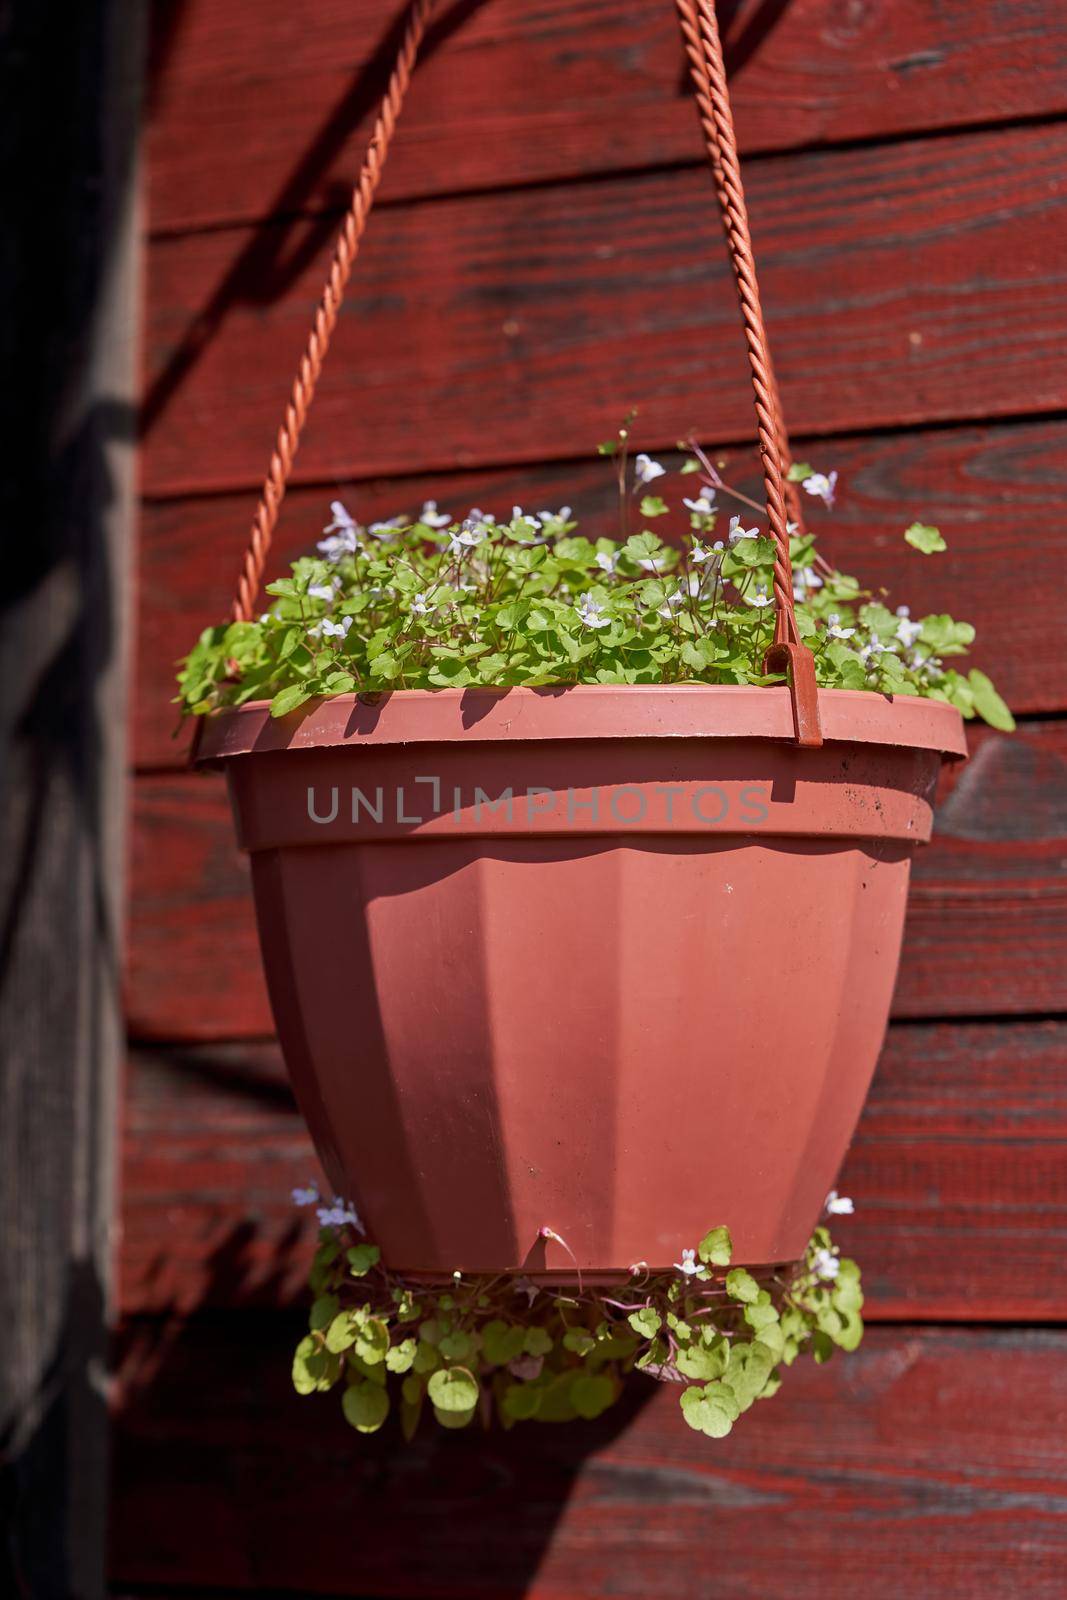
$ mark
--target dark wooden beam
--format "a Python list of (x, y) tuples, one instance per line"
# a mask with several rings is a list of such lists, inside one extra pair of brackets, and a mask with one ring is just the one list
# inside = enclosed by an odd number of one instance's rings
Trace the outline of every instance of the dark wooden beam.
[(0, 254), (0, 432), (5, 444), (0, 513), (6, 536), (0, 655), (0, 940), (0, 1329), (0, 1593), (43, 1600), (90, 1600), (102, 1593), (107, 1481), (107, 1335), (115, 1114), (122, 1035), (118, 994), (123, 827), (127, 548), (132, 519), (133, 327), (137, 300), (135, 190), (140, 59), (140, 9), (109, 0), (70, 9), (55, 0), (14, 0), (0, 12), (0, 146), (6, 166), (4, 246)]

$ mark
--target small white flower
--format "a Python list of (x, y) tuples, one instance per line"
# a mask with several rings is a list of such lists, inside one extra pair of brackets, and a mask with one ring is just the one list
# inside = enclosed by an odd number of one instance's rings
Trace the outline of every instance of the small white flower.
[(643, 484), (647, 484), (664, 475), (667, 469), (644, 453), (639, 453), (636, 457), (634, 463), (634, 469), (638, 481)]
[(264, 612), (259, 619), (260, 624), (263, 625), (267, 624), (271, 619), (271, 612)]
[(742, 527), (740, 515), (735, 515), (731, 517), (728, 533), (729, 543), (734, 544), (744, 539), (761, 537), (760, 530), (756, 528), (746, 529)]
[(458, 532), (454, 531), (449, 533), (449, 553), (454, 556), (463, 556), (468, 549), (473, 549), (488, 536), (489, 528), (487, 521), (481, 518), (481, 513), (473, 511), (464, 521)]
[(645, 571), (658, 574), (659, 570), (658, 564), (655, 558), (642, 558), (638, 561), (638, 565)]
[(310, 1183), (305, 1187), (294, 1187), (291, 1192), (291, 1201), (295, 1206), (302, 1207), (316, 1204), (320, 1198), (319, 1192), (315, 1183)]
[(340, 501), (336, 500), (330, 503), (330, 509), (332, 520), (322, 531), (327, 534), (338, 532), (350, 532), (356, 534), (360, 531), (360, 526)]
[(715, 511), (715, 492), (711, 487), (702, 486), (699, 496), (695, 499), (683, 498), (682, 504), (693, 513), (697, 515), (708, 515)]
[(773, 596), (768, 594), (765, 584), (758, 584), (751, 594), (745, 594), (744, 598), (749, 605), (756, 607), (764, 607), (773, 604)]
[(572, 506), (566, 505), (561, 507), (555, 512), (548, 510), (541, 510), (538, 515), (542, 522), (546, 521), (557, 520), (561, 522), (566, 522), (571, 518), (572, 512)]
[(896, 608), (895, 616), (905, 618), (910, 617), (910, 607), (906, 605), (901, 605)]
[(320, 632), (327, 637), (337, 637), (344, 639), (347, 635), (352, 625), (353, 620), (352, 616), (348, 615), (335, 622), (328, 618), (321, 619)]
[(850, 1215), (854, 1214), (855, 1207), (852, 1199), (846, 1196), (841, 1196), (835, 1189), (830, 1191), (825, 1204), (825, 1210), (828, 1215)]
[(580, 596), (579, 603), (575, 608), (580, 619), (585, 626), (597, 629), (608, 626), (611, 619), (604, 614), (602, 606), (596, 602), (590, 593), (586, 593)]
[(842, 640), (846, 640), (852, 638), (856, 632), (856, 628), (846, 628), (841, 626), (836, 622), (831, 622), (827, 631), (830, 636)]
[(329, 583), (309, 586), (308, 591), (308, 596), (332, 603), (336, 595), (343, 586), (340, 578), (335, 576)]
[(815, 1253), (813, 1260), (813, 1269), (817, 1277), (825, 1281), (832, 1281), (836, 1279), (840, 1270), (840, 1262), (838, 1258), (830, 1249), (820, 1248)]
[(530, 525), (536, 530), (540, 530), (542, 526), (541, 521), (536, 517), (523, 511), (521, 507), (515, 505), (512, 509), (512, 521), (520, 520)]
[(817, 473), (810, 474), (804, 481), (803, 486), (806, 492), (814, 497), (820, 498), (828, 508), (833, 508), (835, 497), (835, 490), (838, 474), (835, 470), (828, 475)]
[(332, 501), (330, 507), (332, 520), (324, 529), (324, 538), (318, 542), (317, 548), (332, 562), (340, 561), (346, 555), (355, 553), (359, 543), (360, 526), (351, 516), (340, 501)]
[(700, 1268), (696, 1258), (696, 1249), (683, 1249), (681, 1253), (682, 1258), (680, 1262), (674, 1264), (677, 1271), (687, 1276), (695, 1275), (699, 1272)]
[(613, 575), (616, 571), (618, 563), (618, 555), (602, 551), (597, 553), (595, 558), (597, 566), (608, 575)]
[(914, 645), (922, 630), (922, 624), (902, 617), (898, 622), (895, 634), (896, 639), (904, 645), (905, 649), (909, 649)]
[(859, 653), (861, 660), (868, 664), (878, 655), (885, 652), (886, 648), (877, 637), (872, 637), (868, 644), (862, 647)]
[(804, 600), (808, 592), (823, 587), (823, 580), (813, 568), (806, 567), (794, 573), (794, 598), (799, 601)]
[(434, 607), (429, 603), (426, 592), (421, 592), (414, 595), (410, 608), (413, 615), (418, 616), (423, 616), (432, 612)]
[(449, 516), (438, 511), (436, 500), (425, 500), (418, 520), (424, 525), (433, 529), (437, 529), (447, 526), (451, 520)]

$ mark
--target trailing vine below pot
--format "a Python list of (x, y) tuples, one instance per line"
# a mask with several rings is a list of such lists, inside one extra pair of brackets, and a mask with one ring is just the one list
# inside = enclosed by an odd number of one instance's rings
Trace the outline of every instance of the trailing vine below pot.
[[(821, 1364), (837, 1349), (854, 1351), (863, 1336), (861, 1275), (855, 1261), (841, 1256), (825, 1226), (816, 1227), (804, 1259), (786, 1272), (761, 1274), (762, 1282), (743, 1267), (730, 1268), (732, 1242), (728, 1227), (715, 1227), (668, 1272), (650, 1273), (643, 1262), (631, 1267), (629, 1281), (599, 1288), (577, 1279), (563, 1289), (509, 1273), (478, 1277), (454, 1273), (451, 1282), (431, 1284), (390, 1274), (376, 1246), (363, 1240), (355, 1209), (340, 1200), (322, 1205), (314, 1185), (292, 1192), (296, 1204), (318, 1204), (321, 1233), (309, 1280), (313, 1294), (308, 1333), (298, 1344), (293, 1363), (293, 1387), (304, 1396), (343, 1384), (342, 1407), (346, 1420), (360, 1433), (374, 1433), (397, 1408), (404, 1436), (411, 1440), (427, 1402), (439, 1424), (456, 1430), (478, 1418), (488, 1427), (495, 1415), (506, 1429), (521, 1421), (559, 1422), (595, 1418), (616, 1401), (632, 1372), (680, 1386), (680, 1409), (689, 1426), (715, 1439), (725, 1436), (756, 1400), (770, 1398), (782, 1384), (781, 1371), (806, 1350)], [(852, 1201), (831, 1193), (827, 1213), (851, 1213)]]
[[(389, 689), (482, 686), (673, 683), (764, 684), (784, 681), (761, 666), (773, 630), (773, 540), (745, 514), (733, 514), (722, 537), (719, 496), (760, 509), (725, 483), (703, 450), (691, 441), (680, 475), (696, 481), (676, 494), (690, 528), (683, 548), (668, 545), (650, 526), (669, 513), (665, 467), (642, 452), (629, 462), (630, 420), (600, 452), (613, 458), (618, 491), (618, 539), (582, 537), (568, 507), (531, 514), (516, 506), (506, 521), (476, 509), (456, 520), (427, 501), (418, 517), (360, 525), (337, 500), (315, 556), (296, 560), (289, 576), (267, 585), (273, 603), (258, 619), (209, 627), (181, 666), (179, 703), (190, 714), (269, 698), (274, 716), (286, 715), (313, 698)], [(793, 533), (789, 543), (799, 638), (813, 650), (819, 686), (941, 699), (1004, 730), (1014, 727), (1010, 712), (984, 672), (959, 672), (944, 661), (965, 654), (976, 636), (973, 626), (942, 613), (913, 619), (906, 604), (894, 608), (819, 556), (814, 535)], [(801, 463), (789, 473), (815, 503), (833, 506), (838, 478)], [(947, 548), (938, 528), (916, 521), (903, 534), (910, 547), (928, 556)]]

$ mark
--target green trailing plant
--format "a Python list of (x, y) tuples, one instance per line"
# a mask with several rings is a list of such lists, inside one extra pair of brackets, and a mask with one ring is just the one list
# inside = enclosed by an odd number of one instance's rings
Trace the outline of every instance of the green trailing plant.
[[(269, 606), (257, 620), (208, 628), (180, 667), (178, 703), (190, 714), (267, 698), (276, 717), (288, 714), (315, 697), (398, 689), (482, 686), (675, 683), (764, 684), (781, 680), (761, 670), (773, 627), (773, 543), (747, 513), (726, 515), (719, 497), (760, 509), (725, 483), (699, 446), (691, 445), (673, 487), (665, 468), (644, 453), (629, 461), (629, 422), (600, 452), (612, 458), (618, 487), (618, 538), (583, 538), (568, 507), (532, 514), (516, 507), (506, 520), (475, 510), (455, 520), (427, 501), (418, 517), (362, 526), (336, 501), (316, 555), (296, 560), (289, 575), (268, 585)], [(799, 633), (814, 651), (817, 680), (821, 686), (941, 699), (1004, 730), (1013, 726), (1010, 712), (985, 674), (945, 664), (966, 653), (976, 634), (972, 625), (938, 613), (913, 619), (905, 604), (892, 609), (853, 578), (824, 561), (811, 533), (790, 540)], [(796, 465), (790, 475), (813, 500), (832, 506), (838, 477)], [(937, 527), (915, 522), (902, 535), (919, 554), (933, 555), (947, 548)], [(681, 545), (663, 541), (655, 529), (671, 510), (683, 512), (690, 527)]]
[[(785, 1369), (805, 1350), (822, 1363), (837, 1349), (854, 1350), (861, 1340), (863, 1299), (858, 1266), (836, 1250), (826, 1226), (817, 1227), (803, 1261), (786, 1273), (756, 1276), (731, 1264), (732, 1242), (726, 1226), (715, 1227), (669, 1271), (650, 1273), (644, 1262), (631, 1267), (628, 1280), (609, 1287), (584, 1284), (579, 1273), (568, 1287), (540, 1285), (520, 1274), (470, 1278), (456, 1271), (449, 1283), (426, 1284), (389, 1272), (375, 1246), (363, 1240), (353, 1209), (337, 1200), (318, 1209), (322, 1226), (310, 1278), (313, 1299), (307, 1332), (295, 1351), (292, 1382), (302, 1396), (340, 1387), (343, 1415), (359, 1433), (375, 1433), (393, 1411), (410, 1440), (424, 1412), (451, 1430), (496, 1417), (505, 1428), (524, 1421), (556, 1422), (595, 1418), (615, 1402), (631, 1372), (677, 1386), (682, 1416), (691, 1427), (715, 1439), (728, 1434), (742, 1413), (777, 1392)], [(833, 1194), (827, 1203), (829, 1212), (852, 1210), (852, 1202)], [(299, 1203), (317, 1203), (317, 1192), (312, 1188), (293, 1192)], [(567, 1247), (550, 1229), (541, 1232)]]

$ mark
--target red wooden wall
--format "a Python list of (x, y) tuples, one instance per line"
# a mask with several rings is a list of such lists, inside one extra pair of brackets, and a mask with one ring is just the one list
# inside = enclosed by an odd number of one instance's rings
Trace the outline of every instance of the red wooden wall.
[[(1067, 474), (1067, 10), (1056, 0), (755, 0), (721, 6), (775, 359), (800, 453), (841, 471), (845, 487), (825, 542), (845, 566), (979, 624), (978, 662), (995, 674), (1021, 721), (1014, 739), (979, 733), (916, 877), (893, 1027), (842, 1182), (859, 1209), (839, 1234), (865, 1265), (872, 1328), (855, 1358), (793, 1373), (781, 1396), (716, 1445), (689, 1433), (665, 1392), (588, 1428), (366, 1442), (350, 1433), (333, 1403), (297, 1400), (286, 1379), (309, 1237), (285, 1198), (313, 1161), (273, 1046), (242, 862), (217, 781), (187, 773), (168, 707), (172, 661), (226, 602), (251, 509), (397, 22), (397, 1), (155, 0), (147, 131), (149, 208), (130, 956), (121, 1261), (123, 1379), (113, 1493), (112, 1583), (122, 1595), (540, 1596), (845, 1597), (1063, 1595), (1067, 1552), (1067, 1076), (1067, 653), (1062, 510)], [(282, 554), (306, 548), (339, 486), (360, 515), (388, 514), (433, 493), (448, 509), (568, 500), (590, 518), (607, 515), (604, 470), (587, 453), (637, 399), (642, 444), (662, 450), (693, 427), (751, 476), (752, 419), (734, 300), (669, 0), (462, 0), (443, 10), (411, 95), (282, 522)], [(927, 564), (906, 552), (899, 531), (915, 515), (942, 525), (950, 554)]]

